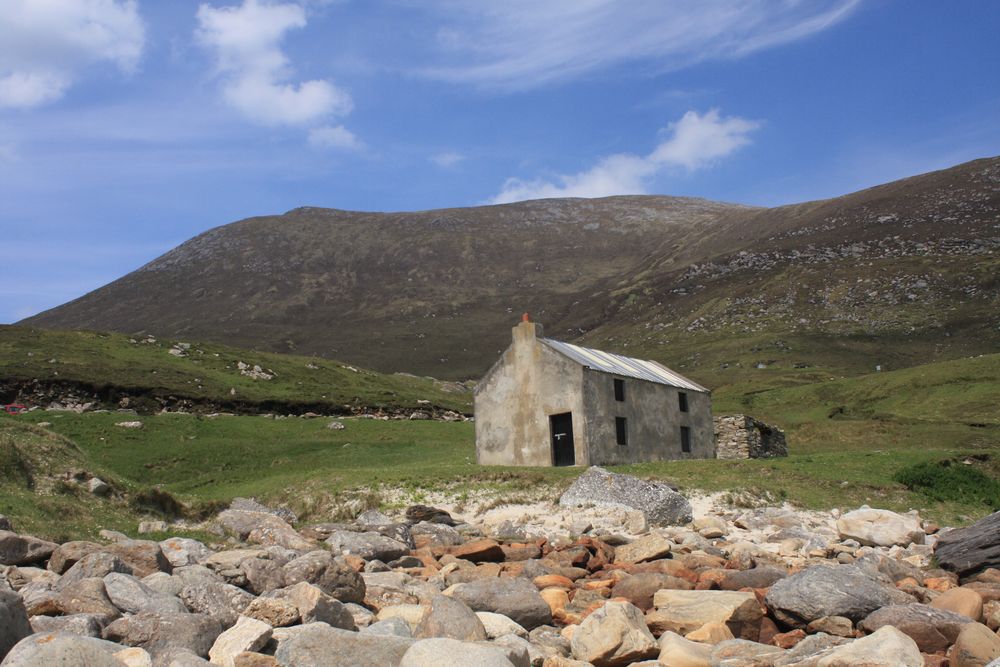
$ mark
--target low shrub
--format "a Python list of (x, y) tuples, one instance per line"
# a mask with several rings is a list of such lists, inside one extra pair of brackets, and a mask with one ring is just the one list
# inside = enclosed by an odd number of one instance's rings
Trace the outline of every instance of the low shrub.
[(985, 505), (995, 511), (1000, 510), (1000, 481), (986, 474), (974, 464), (969, 464), (952, 459), (942, 461), (921, 463), (898, 470), (894, 476), (894, 480), (912, 490), (936, 501), (946, 502), (951, 501), (963, 503)]

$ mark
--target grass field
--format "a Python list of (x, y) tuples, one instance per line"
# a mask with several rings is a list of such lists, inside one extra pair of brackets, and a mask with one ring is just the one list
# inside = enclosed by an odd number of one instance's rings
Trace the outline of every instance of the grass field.
[[(158, 488), (180, 499), (196, 512), (241, 495), (291, 505), (306, 521), (341, 517), (357, 507), (397, 502), (386, 489), (401, 488), (415, 497), (446, 489), (457, 494), (482, 487), (509, 501), (545, 496), (554, 497), (580, 470), (485, 468), (475, 465), (473, 424), (428, 421), (344, 419), (345, 430), (328, 430), (329, 419), (281, 418), (238, 416), (80, 414), (40, 411), (0, 419), (0, 446), (33, 452), (42, 443), (62, 443), (66, 454), (30, 464), (56, 471), (60, 467), (86, 467), (114, 481), (128, 498)], [(735, 491), (789, 501), (806, 508), (856, 507), (864, 503), (897, 510), (920, 509), (922, 514), (951, 524), (968, 522), (994, 509), (990, 500), (910, 490), (893, 479), (902, 471), (923, 463), (953, 460), (994, 480), (1000, 477), (1000, 354), (747, 394), (731, 390), (715, 395), (716, 413), (746, 412), (782, 426), (787, 431), (792, 455), (784, 459), (744, 461), (687, 461), (623, 466), (616, 470), (674, 481), (686, 490)], [(49, 490), (39, 496), (5, 472), (5, 494), (0, 511), (40, 534), (84, 537), (102, 527), (134, 529), (138, 510), (127, 501), (101, 502), (82, 494)], [(143, 421), (143, 429), (130, 430), (114, 425), (126, 419)], [(8, 454), (5, 470), (17, 470)], [(44, 430), (31, 424), (50, 422)]]

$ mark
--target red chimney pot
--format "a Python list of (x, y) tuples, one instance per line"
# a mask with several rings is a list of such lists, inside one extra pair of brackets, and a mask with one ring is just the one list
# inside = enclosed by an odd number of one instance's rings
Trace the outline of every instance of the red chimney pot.
[(526, 312), (522, 314), (522, 322), (530, 322), (529, 316), (530, 315)]

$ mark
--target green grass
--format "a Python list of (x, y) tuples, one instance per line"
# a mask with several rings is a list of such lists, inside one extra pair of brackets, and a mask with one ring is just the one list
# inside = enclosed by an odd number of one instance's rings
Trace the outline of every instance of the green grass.
[[(427, 405), (471, 413), (471, 396), (465, 387), (406, 375), (377, 373), (328, 359), (268, 353), (192, 341), (166, 340), (151, 342), (118, 334), (81, 331), (59, 331), (0, 325), (0, 382), (32, 381), (78, 384), (106, 396), (131, 395), (131, 407), (158, 409), (159, 404), (149, 397), (170, 397), (214, 404), (242, 411), (344, 411), (353, 407), (417, 409)], [(240, 373), (237, 363), (260, 366), (272, 379), (256, 379)], [(169, 351), (178, 342), (191, 343), (184, 356), (173, 356)]]
[[(401, 488), (417, 499), (443, 489), (458, 495), (485, 487), (510, 500), (557, 496), (580, 469), (482, 467), (475, 465), (473, 424), (428, 421), (344, 419), (346, 430), (327, 430), (328, 419), (168, 414), (139, 417), (145, 428), (131, 431), (114, 423), (135, 417), (119, 414), (34, 412), (0, 419), (0, 425), (18, 424), (26, 452), (44, 435), (79, 447), (71, 457), (54, 460), (49, 467), (76, 466), (104, 473), (131, 497), (155, 487), (180, 499), (195, 512), (214, 507), (238, 495), (291, 505), (306, 521), (342, 517), (361, 507), (398, 502), (386, 489)], [(1000, 354), (896, 371), (740, 394), (730, 389), (716, 394), (716, 413), (747, 412), (787, 429), (791, 455), (784, 459), (743, 461), (695, 460), (621, 466), (617, 470), (651, 478), (670, 479), (687, 490), (744, 491), (814, 509), (849, 508), (864, 504), (898, 510), (919, 509), (923, 515), (951, 524), (967, 523), (992, 510), (990, 497), (962, 492), (969, 480), (939, 474), (924, 485), (906, 476), (946, 461), (973, 458), (975, 472), (995, 484), (1000, 477), (1000, 420), (993, 406), (1000, 405)], [(23, 490), (0, 511), (45, 533), (74, 534), (136, 522), (138, 514), (127, 503), (101, 510), (91, 498), (63, 499), (51, 494), (32, 507)], [(17, 476), (17, 459), (0, 458), (8, 491)], [(28, 425), (39, 421), (52, 422), (44, 431)], [(63, 510), (77, 512), (75, 518), (61, 516)]]

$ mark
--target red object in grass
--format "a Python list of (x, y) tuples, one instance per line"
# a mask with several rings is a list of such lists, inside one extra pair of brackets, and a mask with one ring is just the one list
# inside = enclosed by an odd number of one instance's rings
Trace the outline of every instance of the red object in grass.
[(4, 411), (8, 414), (19, 414), (27, 412), (27, 406), (20, 404), (9, 404), (4, 406)]

